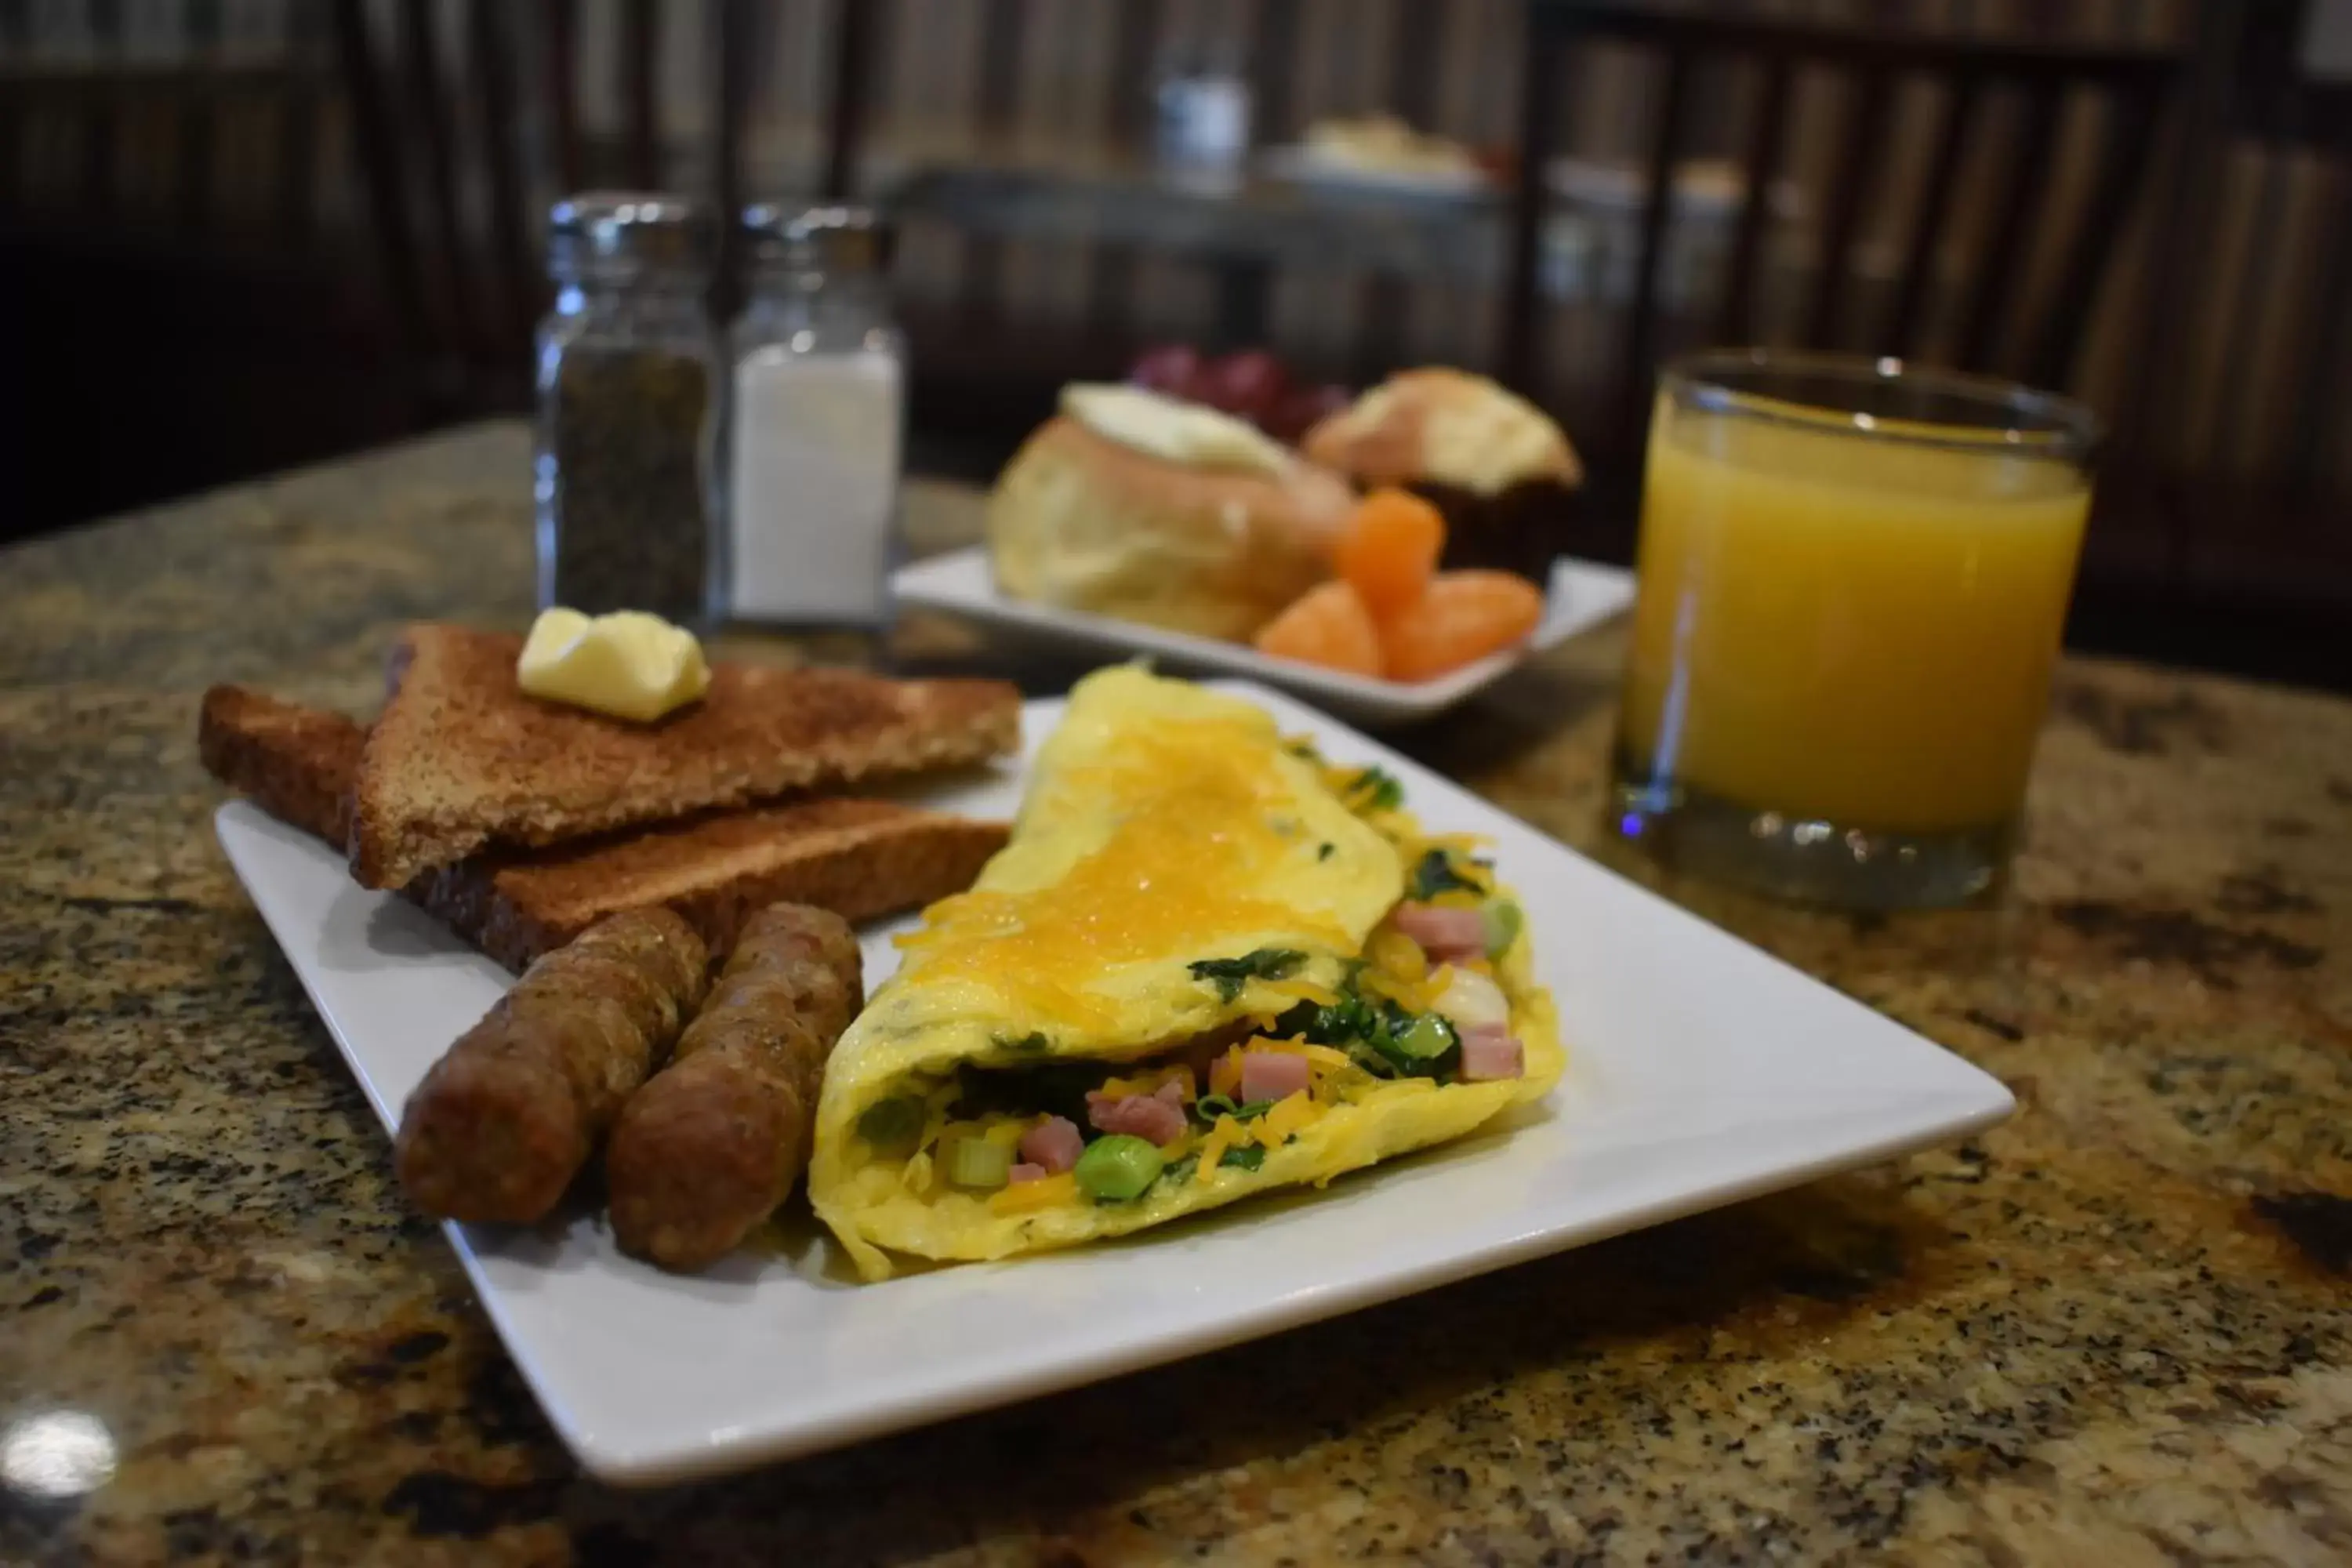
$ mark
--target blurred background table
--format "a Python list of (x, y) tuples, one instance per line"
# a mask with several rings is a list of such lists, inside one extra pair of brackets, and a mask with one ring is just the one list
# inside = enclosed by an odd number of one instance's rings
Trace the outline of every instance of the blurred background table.
[[(389, 1142), (213, 842), (194, 718), (205, 685), (231, 679), (364, 712), (394, 630), (414, 616), (523, 626), (531, 585), (526, 430), (501, 421), (0, 552), (0, 1426), (79, 1413), (113, 1445), (111, 1479), (77, 1503), (0, 1489), (0, 1560), (48, 1565), (211, 1559), (503, 1563), (707, 1561), (1450, 1558), (2174, 1563), (2340, 1559), (2352, 1510), (2352, 703), (2118, 663), (2069, 660), (2037, 768), (2015, 888), (1994, 910), (1881, 921), (1808, 914), (1620, 868), (1996, 1072), (2020, 1097), (2016, 1119), (1980, 1138), (1172, 1366), (716, 1484), (627, 1496), (583, 1479), (553, 1439), (435, 1227), (407, 1212), (389, 1172)], [(1598, 824), (1620, 631), (1570, 642), (1402, 746), (1575, 846), (1610, 857)], [(911, 617), (882, 651), (901, 668), (999, 670), (1054, 690), (1070, 671), (1006, 658), (967, 627)], [(974, 537), (974, 491), (919, 483), (907, 502), (919, 549)]]
[[(546, 204), (585, 184), (656, 185), (716, 200), (877, 200), (900, 209), (899, 302), (914, 344), (911, 449), (919, 468), (975, 479), (992, 473), (1070, 378), (1115, 376), (1147, 345), (1255, 339), (1316, 381), (1440, 362), (1498, 374), (1554, 411), (1583, 450), (1594, 491), (1592, 551), (1630, 554), (1650, 376), (1660, 358), (1708, 341), (1801, 344), (1975, 366), (2075, 393), (2115, 426), (2069, 632), (2074, 646), (2352, 689), (2352, 101), (2345, 62), (2352, 0), (2119, 0), (2094, 6), (1936, 0), (1249, 0), (1069, 6), (1061, 0), (543, 0), (535, 5), (311, 0), (48, 0), (0, 7), (0, 334), (10, 342), (0, 537), (32, 531), (528, 405)], [(1475, 153), (1497, 178), (1456, 201), (1302, 189), (1267, 174), (1317, 130), (1379, 112)], [(1157, 91), (1176, 73), (1206, 71), (1245, 88), (1252, 114), (1224, 195), (1177, 188), (1154, 173)]]

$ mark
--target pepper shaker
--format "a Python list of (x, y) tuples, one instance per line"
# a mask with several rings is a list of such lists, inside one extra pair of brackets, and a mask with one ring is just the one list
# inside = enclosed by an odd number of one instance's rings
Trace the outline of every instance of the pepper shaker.
[(707, 479), (714, 401), (715, 342), (704, 303), (714, 239), (707, 208), (658, 193), (585, 193), (559, 201), (551, 211), (549, 271), (558, 289), (554, 306), (538, 331), (536, 480), (540, 606), (561, 605), (592, 614), (639, 608), (687, 626), (702, 624), (711, 580)]

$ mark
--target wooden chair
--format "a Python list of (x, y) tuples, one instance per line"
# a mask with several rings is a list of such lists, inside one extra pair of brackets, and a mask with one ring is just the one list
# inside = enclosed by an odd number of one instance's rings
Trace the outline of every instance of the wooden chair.
[[(1769, 214), (1800, 78), (1811, 67), (1836, 73), (1853, 88), (1834, 166), (1822, 195), (1813, 279), (1798, 335), (1801, 345), (1916, 357), (1964, 168), (1994, 89), (2009, 86), (2022, 97), (2021, 126), (2000, 175), (1992, 222), (1965, 287), (1953, 359), (1963, 369), (1995, 369), (1994, 347), (2011, 330), (2020, 347), (2001, 367), (2036, 384), (2065, 384), (2095, 300), (2135, 202), (2142, 198), (2160, 112), (2187, 79), (2183, 52), (2077, 48), (1806, 25), (1605, 0), (1529, 0), (1518, 188), (1502, 313), (1500, 363), (1507, 380), (1536, 395), (1546, 387), (1538, 267), (1548, 200), (1544, 169), (1559, 141), (1561, 68), (1573, 46), (1602, 40), (1647, 51), (1662, 62), (1662, 84), (1648, 139), (1632, 302), (1624, 317), (1610, 410), (1614, 426), (1591, 433), (1597, 468), (1622, 477), (1637, 463), (1661, 342), (1661, 278), (1675, 203), (1666, 197), (1688, 142), (1696, 79), (1703, 67), (1743, 62), (1761, 74), (1753, 118), (1745, 130), (1742, 184), (1713, 339), (1737, 344), (1752, 337)], [(1857, 333), (1846, 318), (1855, 247), (1868, 204), (1885, 182), (1890, 114), (1899, 85), (1914, 79), (1941, 84), (1944, 102), (1890, 309), (1875, 328)], [(2050, 177), (2067, 99), (2079, 90), (2095, 94), (2108, 109), (2095, 175), (2072, 220), (2055, 285), (2036, 321), (2007, 321), (2037, 233), (2069, 216), (2053, 210)]]
[[(408, 354), (422, 423), (529, 405), (530, 338), (550, 295), (540, 267), (536, 235), (547, 202), (559, 193), (597, 186), (672, 187), (661, 134), (659, 8), (654, 0), (624, 0), (614, 57), (621, 121), (617, 136), (584, 134), (578, 109), (581, 58), (579, 0), (541, 0), (534, 13), (503, 0), (467, 0), (463, 79), (449, 80), (434, 0), (398, 0), (389, 32), (373, 27), (366, 0), (334, 0), (334, 31), (386, 293)], [(719, 0), (712, 79), (717, 112), (701, 193), (723, 214), (741, 206), (756, 0)], [(872, 6), (856, 0), (839, 0), (836, 127), (855, 122), (870, 73)], [(723, 316), (740, 294), (732, 225), (722, 225), (723, 252), (713, 302)], [(824, 180), (828, 195), (846, 190), (856, 153), (854, 136), (837, 129)], [(541, 154), (536, 166), (526, 165), (525, 121), (536, 121)], [(537, 115), (527, 113), (524, 93), (538, 91)], [(536, 70), (526, 68), (525, 52), (536, 48)], [(478, 189), (478, 212), (464, 197)]]
[[(393, 426), (377, 390), (348, 373), (377, 345), (362, 290), (352, 289), (321, 194), (332, 173), (319, 155), (335, 111), (336, 84), (316, 12), (291, 6), (283, 47), (263, 58), (223, 58), (220, 6), (189, 6), (176, 58), (167, 63), (134, 55), (121, 5), (90, 6), (79, 57), (51, 67), (33, 55), (21, 6), (8, 29), (17, 46), (0, 78), (0, 268), (10, 280), (0, 307), (0, 338), (7, 342), (5, 400), (24, 405), (0, 441), (0, 465), (14, 480), (0, 536), (118, 510), (381, 439)], [(141, 431), (132, 454), (110, 432)]]

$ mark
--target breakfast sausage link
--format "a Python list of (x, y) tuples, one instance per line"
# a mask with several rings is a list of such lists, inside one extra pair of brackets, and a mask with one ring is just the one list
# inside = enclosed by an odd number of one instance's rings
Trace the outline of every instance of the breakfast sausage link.
[(397, 1176), (413, 1202), (430, 1215), (478, 1223), (530, 1223), (553, 1207), (627, 1100), (667, 1054), (705, 990), (708, 952), (692, 929), (667, 909), (614, 915), (534, 963), (508, 994), (436, 1062), (406, 1102), (394, 1148)]
[(699, 1268), (732, 1249), (782, 1201), (806, 1164), (817, 1094), (826, 1056), (862, 1003), (861, 959), (853, 932), (836, 915), (804, 906), (780, 902), (751, 917), (707, 1003), (678, 1041), (674, 1061), (635, 1095), (623, 1110), (605, 1154), (611, 1222), (623, 1248), (671, 1269)]

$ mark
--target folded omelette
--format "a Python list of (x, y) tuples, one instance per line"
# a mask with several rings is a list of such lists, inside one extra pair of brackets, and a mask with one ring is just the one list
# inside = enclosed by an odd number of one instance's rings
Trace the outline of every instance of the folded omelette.
[(990, 1259), (1128, 1233), (1279, 1187), (1314, 1182), (1458, 1136), (1552, 1086), (1564, 1066), (1551, 999), (1533, 977), (1521, 912), (1471, 840), (1425, 837), (1389, 774), (1329, 765), (1248, 702), (1127, 666), (1087, 678), (1044, 748), (1009, 840), (969, 891), (936, 903), (900, 942), (904, 962), (835, 1048), (822, 1089), (809, 1184), (813, 1204), (869, 1279), (888, 1275), (892, 1252), (939, 1260)]

